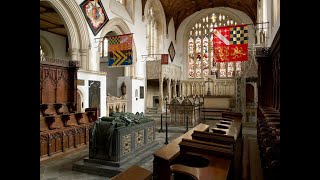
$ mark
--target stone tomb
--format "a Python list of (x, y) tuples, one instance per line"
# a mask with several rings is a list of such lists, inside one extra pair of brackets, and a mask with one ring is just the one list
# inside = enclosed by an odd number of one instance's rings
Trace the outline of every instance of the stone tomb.
[(89, 156), (84, 159), (73, 164), (73, 170), (88, 173), (109, 177), (113, 177), (132, 165), (151, 155), (146, 152), (159, 144), (155, 140), (155, 120), (143, 116), (143, 113), (139, 114), (139, 113), (134, 114), (132, 113), (116, 112), (110, 114), (110, 117), (102, 117), (95, 123), (90, 132), (89, 152)]

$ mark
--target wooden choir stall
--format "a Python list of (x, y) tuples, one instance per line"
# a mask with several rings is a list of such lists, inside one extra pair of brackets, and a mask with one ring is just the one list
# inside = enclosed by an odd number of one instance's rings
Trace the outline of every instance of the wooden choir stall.
[(40, 61), (40, 162), (51, 159), (53, 158), (89, 145), (89, 131), (97, 117), (97, 108), (88, 108), (83, 112), (77, 112), (76, 98), (77, 94), (77, 76), (78, 62), (51, 58), (45, 58)]
[(222, 117), (219, 122), (212, 126), (201, 123), (163, 147), (158, 150), (154, 153), (153, 179), (158, 180), (182, 179), (186, 180), (190, 179), (195, 180), (236, 180), (241, 179), (242, 160), (242, 125), (241, 121), (242, 117), (242, 113), (226, 112), (222, 113)]
[(264, 179), (267, 180), (280, 179), (280, 122), (281, 120), (280, 101), (280, 43), (280, 27), (275, 36), (272, 44), (270, 48), (265, 47), (257, 48), (256, 51), (256, 57), (258, 64), (259, 83), (258, 86), (258, 106), (257, 113), (258, 111), (257, 128), (257, 137)]

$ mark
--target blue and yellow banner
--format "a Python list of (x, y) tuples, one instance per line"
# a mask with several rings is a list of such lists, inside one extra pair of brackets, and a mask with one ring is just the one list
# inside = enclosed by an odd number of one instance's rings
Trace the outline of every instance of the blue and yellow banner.
[(125, 35), (111, 36), (107, 37), (108, 39), (108, 65), (112, 67), (123, 66), (127, 65), (131, 65), (133, 64), (132, 53), (132, 42), (133, 34), (123, 34)]

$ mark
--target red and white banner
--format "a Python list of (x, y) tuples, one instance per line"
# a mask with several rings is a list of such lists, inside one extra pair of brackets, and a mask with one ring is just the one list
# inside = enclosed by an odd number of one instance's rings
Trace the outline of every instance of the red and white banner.
[(246, 25), (238, 25), (236, 26), (231, 26), (214, 28), (213, 31), (213, 45), (214, 61), (217, 62), (222, 62), (243, 61), (247, 61), (248, 59), (248, 26)]

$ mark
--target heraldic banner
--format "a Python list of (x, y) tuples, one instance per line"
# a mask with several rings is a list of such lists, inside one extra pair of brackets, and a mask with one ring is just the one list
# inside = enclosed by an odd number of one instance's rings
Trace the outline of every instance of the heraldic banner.
[(216, 62), (222, 62), (243, 61), (247, 61), (248, 59), (248, 26), (246, 25), (239, 25), (235, 26), (229, 26), (214, 28), (213, 31), (213, 45), (214, 59), (212, 59)]
[(108, 40), (108, 65), (112, 67), (124, 66), (133, 64), (132, 55), (132, 42), (133, 34), (123, 34), (125, 35), (111, 36), (107, 36)]

